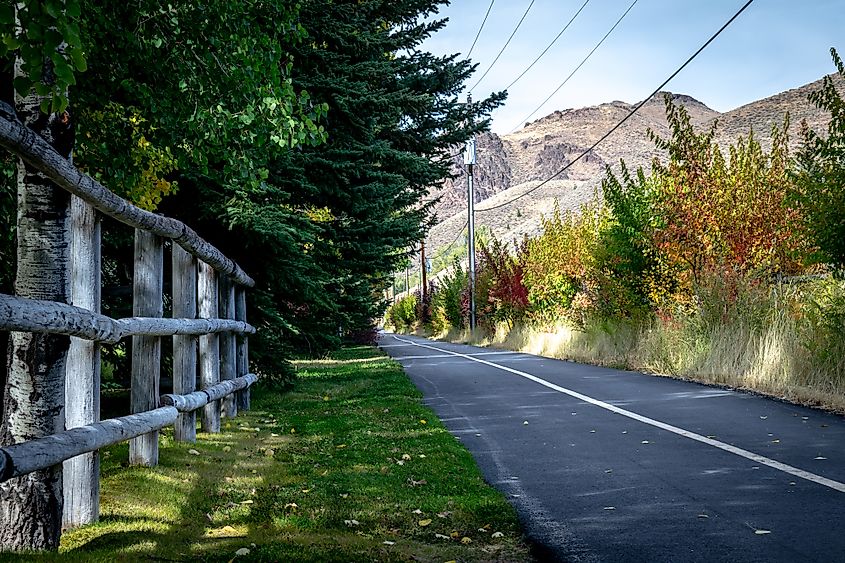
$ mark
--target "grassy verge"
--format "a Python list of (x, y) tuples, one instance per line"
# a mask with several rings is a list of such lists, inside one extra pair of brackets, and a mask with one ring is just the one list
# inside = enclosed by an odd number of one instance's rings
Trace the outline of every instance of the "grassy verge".
[(299, 378), (293, 391), (286, 393), (254, 393), (253, 410), (225, 423), (220, 435), (201, 435), (196, 444), (177, 444), (166, 433), (162, 440), (160, 466), (151, 469), (126, 467), (127, 445), (102, 451), (102, 522), (64, 534), (60, 554), (38, 558), (90, 561), (140, 560), (279, 561), (530, 561), (514, 511), (503, 496), (485, 484), (470, 455), (420, 403), (420, 395), (397, 364), (370, 347), (347, 349), (325, 360), (297, 363)]
[(622, 369), (628, 369), (756, 392), (799, 404), (845, 413), (845, 362), (840, 338), (823, 338), (823, 332), (811, 333), (785, 310), (774, 311), (771, 320), (761, 327), (739, 322), (704, 328), (692, 322), (680, 322), (670, 325), (657, 321), (642, 325), (619, 322), (608, 322), (579, 331), (563, 326), (551, 331), (525, 326), (499, 326), (492, 334), (484, 331), (452, 330), (435, 336), (443, 340), (498, 348)]

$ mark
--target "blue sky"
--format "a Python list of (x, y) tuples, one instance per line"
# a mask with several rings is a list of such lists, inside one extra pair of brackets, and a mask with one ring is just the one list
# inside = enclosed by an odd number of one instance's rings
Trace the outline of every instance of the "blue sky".
[[(673, 92), (689, 94), (718, 111), (726, 111), (758, 99), (811, 82), (834, 70), (828, 49), (835, 46), (845, 57), (845, 0), (756, 0), (723, 34), (665, 88)], [(614, 101), (639, 102), (667, 77), (737, 11), (745, 0), (639, 0), (623, 21), (568, 83), (531, 119), (536, 119), (557, 110)], [(505, 134), (518, 126), (555, 89), (596, 44), (634, 0), (592, 0), (542, 60), (510, 90), (506, 106), (494, 112), (493, 131)], [(508, 85), (552, 40), (585, 0), (537, 0), (504, 54), (472, 94), (477, 99)], [(456, 0), (438, 15), (450, 18), (447, 27), (424, 44), (424, 48), (436, 54), (467, 53), (489, 5), (489, 0)], [(479, 66), (470, 86), (481, 76), (506, 41), (531, 0), (497, 0), (471, 57)]]

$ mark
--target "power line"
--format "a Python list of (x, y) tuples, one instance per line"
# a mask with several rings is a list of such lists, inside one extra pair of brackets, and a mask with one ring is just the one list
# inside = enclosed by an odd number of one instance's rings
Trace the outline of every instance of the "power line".
[(564, 33), (587, 5), (591, 0), (586, 0), (578, 10), (546, 48), (540, 53), (528, 67), (507, 86), (503, 89), (508, 90), (515, 84), (545, 55)]
[(476, 44), (485, 25), (489, 15), (496, 0), (491, 0), (490, 4), (484, 17), (480, 27), (470, 48), (465, 57), (467, 59), (469, 58)]
[(564, 80), (540, 105), (521, 121), (517, 125), (511, 132), (519, 128), (520, 124), (525, 123), (543, 107), (573, 76), (590, 58), (622, 21), (636, 4), (639, 0), (634, 0), (631, 4), (603, 37), (593, 48), (587, 55)]
[(545, 179), (539, 184), (516, 197), (501, 204), (483, 209), (477, 209), (478, 214), (500, 208), (510, 204), (535, 191), (561, 174), (592, 151), (612, 134), (641, 108), (649, 100), (656, 95), (685, 68), (752, 4), (754, 0), (749, 0), (697, 50), (676, 70), (649, 95), (640, 102), (620, 121), (587, 149), (580, 153), (577, 157), (551, 176)]
[(487, 75), (499, 59), (519, 29), (533, 5), (536, 0), (531, 0), (531, 1), (514, 30), (506, 42), (493, 61), (476, 83), (469, 89), (470, 94)]

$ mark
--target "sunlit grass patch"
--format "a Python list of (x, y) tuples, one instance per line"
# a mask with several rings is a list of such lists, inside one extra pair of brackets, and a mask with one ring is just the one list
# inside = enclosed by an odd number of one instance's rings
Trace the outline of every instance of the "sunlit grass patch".
[(530, 561), (513, 509), (500, 494), (485, 484), (470, 455), (420, 402), (421, 395), (396, 364), (371, 347), (355, 347), (319, 361), (296, 362), (299, 378), (288, 394), (258, 388), (253, 393), (253, 410), (233, 420), (224, 420), (221, 434), (200, 434), (196, 444), (175, 443), (169, 430), (162, 434), (159, 466), (153, 468), (127, 467), (128, 445), (119, 445), (102, 451), (102, 521), (64, 534), (59, 555), (36, 556), (29, 559), (82, 561), (189, 560), (230, 561), (240, 549), (250, 550), (236, 561)]

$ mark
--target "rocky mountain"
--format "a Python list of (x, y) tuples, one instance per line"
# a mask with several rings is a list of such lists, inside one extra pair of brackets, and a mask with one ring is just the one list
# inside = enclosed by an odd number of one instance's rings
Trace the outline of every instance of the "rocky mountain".
[[(597, 140), (631, 111), (636, 104), (615, 101), (591, 107), (556, 111), (506, 135), (486, 134), (478, 138), (478, 164), (475, 169), (476, 224), (490, 228), (497, 237), (508, 241), (538, 232), (542, 216), (551, 214), (556, 201), (562, 210), (576, 210), (593, 197), (600, 196), (600, 185), (607, 165), (616, 168), (622, 158), (631, 169), (642, 166), (647, 168), (655, 157), (664, 157), (647, 137), (650, 130), (665, 138), (669, 133), (665, 115), (664, 95), (670, 95), (674, 103), (685, 106), (694, 125), (704, 129), (717, 124), (717, 142), (724, 147), (752, 130), (765, 147), (769, 142), (772, 125), (782, 125), (785, 114), (789, 111), (791, 144), (796, 147), (799, 142), (798, 132), (802, 119), (816, 131), (823, 132), (829, 118), (806, 99), (809, 93), (819, 88), (821, 80), (740, 107), (721, 114), (691, 96), (662, 92), (647, 101), (644, 106), (612, 135), (565, 172), (528, 195), (513, 202), (509, 202), (558, 171)], [(455, 240), (466, 223), (466, 175), (462, 154), (454, 156), (455, 179), (446, 181), (437, 193), (442, 198), (436, 209), (439, 224), (430, 232), (429, 247), (435, 251)], [(845, 83), (837, 83), (845, 91)]]

